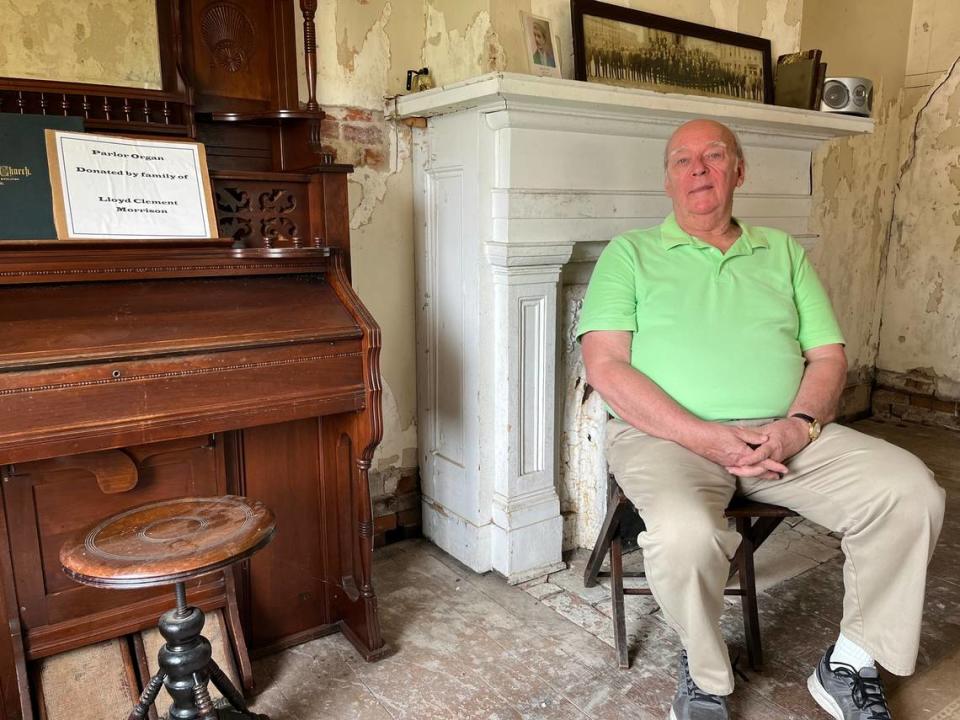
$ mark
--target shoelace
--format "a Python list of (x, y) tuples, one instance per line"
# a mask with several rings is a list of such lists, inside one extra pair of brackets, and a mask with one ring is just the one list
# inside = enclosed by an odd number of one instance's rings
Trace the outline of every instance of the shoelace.
[(686, 654), (684, 653), (683, 657), (684, 681), (687, 693), (692, 701), (699, 701), (718, 706), (722, 706), (722, 701), (720, 697), (705, 692), (698, 687), (692, 679), (689, 670)]
[(851, 666), (839, 663), (837, 668), (832, 670), (835, 674), (851, 680), (853, 685), (853, 699), (858, 708), (862, 710), (870, 710), (869, 720), (892, 720), (885, 698), (880, 678), (864, 678)]

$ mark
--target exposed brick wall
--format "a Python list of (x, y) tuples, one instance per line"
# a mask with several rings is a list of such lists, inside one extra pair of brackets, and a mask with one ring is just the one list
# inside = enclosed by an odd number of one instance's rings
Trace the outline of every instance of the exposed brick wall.
[(421, 498), (418, 468), (391, 467), (384, 470), (370, 472), (370, 489), (373, 507), (374, 527), (374, 547), (380, 547), (389, 543), (421, 536)]
[(381, 171), (389, 170), (390, 128), (382, 112), (368, 110), (360, 108), (324, 106), (325, 117), (321, 124), (321, 139), (324, 150), (335, 153), (338, 162), (352, 164), (358, 167), (366, 166)]
[(939, 397), (930, 389), (909, 386), (905, 383), (883, 383), (873, 389), (873, 413), (877, 416), (960, 430), (960, 401)]

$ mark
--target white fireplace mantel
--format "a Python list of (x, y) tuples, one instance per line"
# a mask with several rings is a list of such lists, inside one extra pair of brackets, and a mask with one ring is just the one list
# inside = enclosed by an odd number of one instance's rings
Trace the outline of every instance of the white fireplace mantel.
[(825, 140), (872, 131), (870, 119), (719, 99), (616, 88), (604, 85), (504, 73), (495, 73), (389, 101), (388, 112), (394, 118), (427, 117), (427, 127), (415, 130), (414, 178), (418, 311), (418, 413), (424, 532), (430, 539), (476, 571), (497, 570), (514, 583), (560, 568), (564, 531), (581, 525), (590, 542), (604, 494), (603, 476), (577, 479), (584, 491), (562, 508), (558, 494), (560, 427), (567, 401), (558, 374), (561, 285), (584, 282), (599, 250), (618, 232), (659, 223), (671, 208), (662, 188), (662, 157), (667, 138), (682, 121), (697, 117), (715, 118), (738, 131), (747, 159), (747, 179), (735, 202), (735, 214), (749, 222), (783, 228), (808, 246), (817, 239), (809, 230), (811, 152)]

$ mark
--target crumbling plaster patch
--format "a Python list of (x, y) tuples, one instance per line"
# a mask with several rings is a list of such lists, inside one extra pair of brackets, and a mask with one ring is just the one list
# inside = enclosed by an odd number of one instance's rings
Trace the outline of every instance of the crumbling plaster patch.
[(383, 15), (388, 0), (364, 0), (360, 3), (356, 0), (343, 0), (337, 3), (336, 20), (337, 53), (339, 65), (353, 72), (355, 68), (355, 59), (365, 44), (366, 36)]
[(0, 75), (158, 89), (161, 83), (155, 0), (126, 0), (122, 3), (105, 0), (73, 0), (69, 3), (50, 0), (0, 0), (0, 35), (3, 39), (0, 57)]
[(435, 83), (440, 85), (464, 79), (490, 71), (504, 69), (506, 60), (493, 25), (488, 11), (478, 12), (466, 28), (462, 30), (456, 27), (450, 28), (445, 15), (429, 1), (425, 7), (426, 15), (425, 42), (423, 48), (423, 64), (430, 68)]
[[(356, 0), (338, 0), (319, 4), (315, 22), (321, 33), (317, 43), (318, 82), (316, 95), (321, 105), (351, 106), (380, 109), (388, 86), (388, 73), (391, 63), (391, 42), (387, 32), (387, 27), (391, 17), (393, 3), (389, 0), (383, 2), (371, 25), (364, 25), (369, 19), (365, 13), (356, 16), (352, 6), (356, 6)], [(339, 23), (345, 12), (348, 20), (363, 20), (352, 33), (344, 26), (341, 31)], [(332, 37), (322, 34), (323, 28), (338, 28), (342, 36)], [(305, 76), (301, 75), (300, 92), (301, 101), (307, 96)], [(355, 47), (351, 38), (362, 37), (362, 41)], [(298, 44), (302, 53), (302, 38), (298, 32)]]
[(868, 135), (833, 141), (820, 148), (814, 155), (811, 229), (821, 237), (811, 253), (811, 258), (831, 298), (847, 343), (846, 351), (850, 368), (874, 367), (878, 345), (880, 288), (882, 270), (886, 248), (886, 236), (893, 210), (893, 196), (898, 163), (900, 118), (898, 101), (892, 101), (878, 110), (875, 131)]
[[(883, 302), (883, 319), (877, 365), (884, 370), (903, 373), (918, 367), (928, 368), (942, 395), (947, 387), (955, 388), (960, 380), (960, 298), (955, 290), (960, 284), (960, 265), (952, 259), (960, 231), (955, 214), (960, 201), (960, 145), (957, 141), (960, 118), (954, 109), (960, 106), (960, 63), (959, 59), (935, 82), (904, 125), (901, 149), (901, 174), (891, 230), (887, 277)], [(897, 342), (902, 335), (908, 341)]]
[(606, 411), (598, 393), (588, 391), (585, 371), (579, 344), (576, 339), (576, 331), (586, 285), (572, 284), (562, 287), (561, 370), (558, 380), (562, 385), (562, 424), (559, 442), (558, 492), (563, 523), (563, 550), (593, 546), (606, 512), (606, 497), (607, 469), (604, 451)]
[[(357, 201), (351, 212), (351, 229), (356, 230), (370, 223), (374, 214), (385, 198), (389, 178), (402, 172), (410, 159), (411, 151), (411, 129), (397, 122), (387, 125), (386, 131), (389, 139), (389, 170), (385, 173), (369, 167), (357, 167), (350, 178), (351, 186), (360, 193), (354, 195)], [(410, 177), (408, 171), (404, 177)]]

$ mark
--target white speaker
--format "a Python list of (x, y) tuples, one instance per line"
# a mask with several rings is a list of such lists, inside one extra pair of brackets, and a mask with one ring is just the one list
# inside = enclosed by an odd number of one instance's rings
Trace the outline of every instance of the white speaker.
[(820, 110), (826, 112), (840, 113), (869, 116), (872, 110), (873, 96), (873, 84), (871, 80), (860, 77), (830, 77), (825, 79), (823, 89)]

